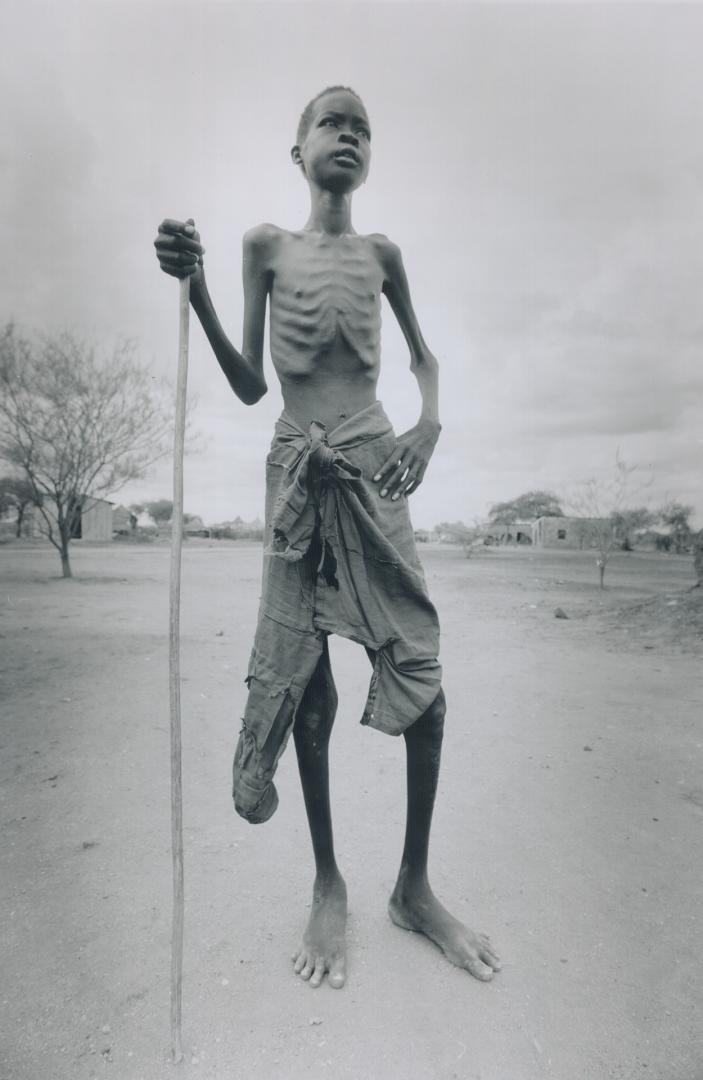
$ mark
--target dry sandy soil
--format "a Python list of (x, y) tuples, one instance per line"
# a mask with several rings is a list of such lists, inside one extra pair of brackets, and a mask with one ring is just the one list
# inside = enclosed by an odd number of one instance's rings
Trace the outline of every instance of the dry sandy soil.
[(250, 827), (230, 809), (229, 774), (259, 593), (260, 550), (254, 545), (190, 543), (184, 555), (183, 675), (186, 926), (183, 1065), (169, 1065), (169, 947), (171, 908), (167, 667), (168, 550), (162, 546), (74, 546), (75, 580), (61, 581), (54, 551), (8, 544), (0, 550), (3, 719), (0, 752), (2, 1036), (0, 1072), (4, 1080), (157, 1080), (182, 1077), (203, 1080), (383, 1080), (702, 1080), (701, 875), (703, 863), (703, 679), (700, 665), (703, 589), (690, 593), (691, 561), (673, 556), (619, 555), (600, 593), (592, 555), (488, 550), (466, 560), (457, 548), (423, 550), (429, 585), (440, 612), (449, 715), (432, 853), (432, 878), (438, 895), (472, 925), (489, 933), (505, 959), (504, 971), (487, 986), (451, 967), (431, 944), (390, 924), (385, 907), (399, 859), (404, 813), (403, 742), (358, 726), (370, 671), (363, 650), (335, 639), (332, 652), (341, 702), (332, 749), (333, 800), (339, 858), (350, 892), (350, 978), (345, 990), (312, 989), (294, 976), (290, 959), (310, 903), (311, 857), (292, 748), (279, 771), (280, 810), (267, 825)]

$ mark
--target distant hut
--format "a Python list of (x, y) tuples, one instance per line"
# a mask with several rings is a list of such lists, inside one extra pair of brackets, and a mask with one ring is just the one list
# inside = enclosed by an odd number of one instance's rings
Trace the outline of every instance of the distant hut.
[(599, 547), (599, 539), (606, 524), (606, 519), (558, 516), (545, 516), (538, 519), (533, 526), (533, 541), (535, 546), (543, 548), (583, 549)]
[[(113, 502), (88, 495), (82, 496), (74, 515), (71, 540), (106, 541), (113, 539)], [(41, 511), (37, 508), (33, 508), (27, 534), (36, 538), (46, 534), (46, 523)], [(42, 509), (54, 524), (57, 518), (56, 505), (50, 497), (45, 496), (42, 503)]]
[(187, 515), (188, 520), (184, 524), (184, 532), (187, 537), (194, 537), (207, 538), (210, 536), (210, 532), (203, 523), (202, 518), (197, 515)]
[(111, 540), (113, 531), (112, 516), (114, 503), (106, 500), (84, 496), (79, 511), (78, 518), (74, 530), (74, 539), (83, 539), (93, 541)]
[(509, 544), (530, 545), (534, 543), (535, 522), (528, 520), (516, 520), (508, 523), (502, 523), (491, 522), (486, 528), (494, 543)]

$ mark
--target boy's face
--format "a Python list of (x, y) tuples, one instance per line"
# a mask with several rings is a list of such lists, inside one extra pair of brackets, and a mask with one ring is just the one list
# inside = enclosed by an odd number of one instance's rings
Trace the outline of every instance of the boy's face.
[(294, 162), (301, 165), (308, 181), (324, 189), (340, 193), (351, 192), (361, 185), (367, 177), (371, 157), (369, 121), (363, 105), (355, 96), (344, 91), (334, 91), (324, 95), (316, 101), (310, 125), (301, 145), (293, 147), (292, 154)]

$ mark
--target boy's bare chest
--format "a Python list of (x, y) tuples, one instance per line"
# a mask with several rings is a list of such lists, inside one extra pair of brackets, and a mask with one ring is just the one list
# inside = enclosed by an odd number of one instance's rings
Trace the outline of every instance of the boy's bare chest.
[(272, 317), (278, 314), (304, 320), (308, 317), (319, 317), (337, 313), (356, 320), (374, 319), (379, 313), (383, 274), (377, 259), (366, 244), (341, 241), (321, 243), (292, 242), (276, 261), (273, 278), (272, 300)]

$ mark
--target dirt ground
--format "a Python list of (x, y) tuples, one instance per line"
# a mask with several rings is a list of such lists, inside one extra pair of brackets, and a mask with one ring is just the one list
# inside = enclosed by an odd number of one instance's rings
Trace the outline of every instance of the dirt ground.
[(592, 554), (499, 550), (465, 558), (459, 548), (422, 548), (427, 578), (442, 621), (442, 655), (449, 712), (430, 866), (435, 890), (469, 924), (490, 934), (504, 959), (504, 971), (487, 986), (449, 965), (431, 944), (390, 924), (385, 908), (401, 852), (404, 810), (404, 742), (358, 726), (370, 671), (363, 649), (335, 639), (331, 650), (341, 703), (331, 752), (336, 841), (350, 896), (350, 974), (345, 990), (311, 989), (293, 975), (290, 957), (310, 908), (312, 861), (292, 747), (279, 768), (280, 810), (267, 825), (250, 826), (235, 815), (230, 804), (230, 759), (245, 695), (243, 682), (259, 597), (260, 549), (252, 544), (190, 542), (184, 554), (183, 621), (184, 812), (186, 856), (186, 929), (182, 1066), (168, 1064), (171, 892), (167, 657), (168, 549), (162, 546), (74, 546), (74, 581), (61, 581), (53, 550), (9, 544), (0, 549), (2, 735), (0, 739), (2, 967), (0, 1074), (4, 1080), (162, 1079), (308, 1080), (701, 1080), (703, 1074), (702, 868), (703, 864), (703, 589), (686, 592), (693, 579), (690, 558), (633, 554), (614, 559), (601, 594)]

